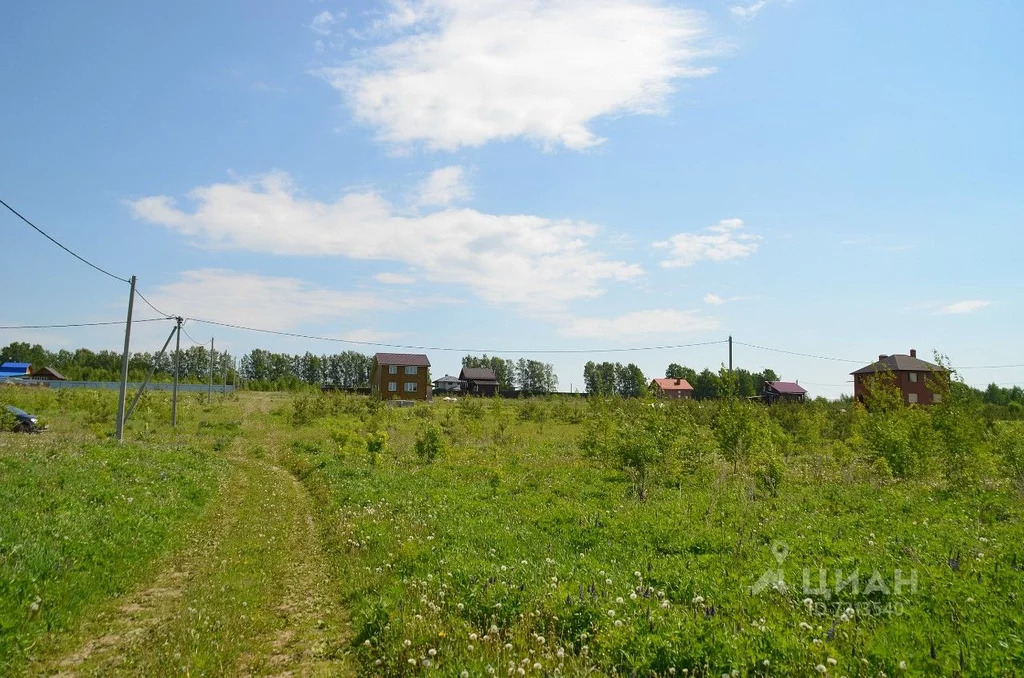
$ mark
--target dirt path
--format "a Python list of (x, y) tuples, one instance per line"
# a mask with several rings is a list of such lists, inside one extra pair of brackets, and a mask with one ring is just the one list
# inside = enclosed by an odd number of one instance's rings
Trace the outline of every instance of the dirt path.
[(73, 643), (65, 642), (63, 652), (30, 668), (30, 672), (61, 676), (122, 675), (353, 675), (345, 660), (348, 630), (342, 611), (332, 602), (329, 579), (307, 492), (289, 473), (264, 460), (236, 453), (230, 458), (231, 469), (223, 481), (218, 498), (185, 548), (169, 557), (158, 575), (133, 593), (105, 608), (83, 624)]

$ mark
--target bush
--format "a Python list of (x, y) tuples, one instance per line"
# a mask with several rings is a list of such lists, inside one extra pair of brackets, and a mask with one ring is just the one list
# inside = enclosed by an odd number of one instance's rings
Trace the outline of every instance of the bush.
[(432, 463), (436, 457), (444, 453), (447, 449), (447, 444), (440, 427), (433, 423), (431, 423), (423, 429), (417, 437), (415, 443), (415, 450), (418, 456), (423, 459), (428, 463)]

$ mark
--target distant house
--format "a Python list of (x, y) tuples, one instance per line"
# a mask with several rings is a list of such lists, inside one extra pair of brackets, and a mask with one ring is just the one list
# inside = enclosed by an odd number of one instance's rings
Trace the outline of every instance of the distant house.
[(904, 404), (928, 404), (941, 402), (941, 393), (937, 392), (935, 381), (939, 380), (948, 384), (950, 372), (940, 366), (919, 359), (915, 349), (911, 349), (909, 354), (880, 355), (878, 361), (857, 370), (851, 373), (854, 378), (854, 396), (857, 401), (864, 402), (869, 390), (871, 379), (887, 379), (900, 390)]
[(30, 363), (12, 362), (7, 362), (0, 365), (0, 381), (5, 379), (30, 376), (32, 372)]
[(465, 367), (461, 370), (459, 379), (463, 382), (465, 392), (475, 395), (488, 396), (492, 396), (496, 394), (498, 388), (498, 384), (494, 370), (490, 368), (473, 368)]
[(429, 367), (430, 363), (426, 355), (417, 354), (376, 353), (373, 359), (371, 374), (371, 394), (384, 399), (426, 399), (430, 397)]
[(677, 378), (656, 378), (651, 381), (649, 388), (654, 396), (672, 399), (689, 399), (693, 397), (694, 389), (685, 379)]
[(52, 367), (45, 367), (33, 372), (29, 378), (35, 381), (65, 381), (68, 379)]
[(433, 391), (436, 393), (444, 393), (448, 394), (453, 393), (458, 393), (462, 391), (462, 383), (459, 378), (451, 375), (446, 375), (443, 377), (433, 381)]
[(772, 381), (765, 381), (762, 391), (762, 398), (765, 402), (770, 404), (778, 402), (804, 402), (807, 392), (796, 382)]

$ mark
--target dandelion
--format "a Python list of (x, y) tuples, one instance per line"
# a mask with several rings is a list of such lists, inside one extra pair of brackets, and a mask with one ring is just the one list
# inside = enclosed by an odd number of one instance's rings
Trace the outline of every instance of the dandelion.
[(623, 598), (620, 596), (615, 599), (616, 604), (623, 604), (624, 602)]
[(670, 606), (669, 600), (665, 599), (661, 601), (660, 607), (663, 609), (668, 609)]
[(900, 670), (906, 670), (907, 668), (907, 662), (905, 661), (901, 661), (899, 665)]
[(516, 669), (516, 673), (519, 675), (525, 675), (526, 672), (524, 668), (520, 667)]
[(770, 661), (767, 659), (766, 659), (762, 661), (763, 666), (768, 667), (770, 666)]
[(407, 661), (407, 663), (413, 666), (415, 666), (417, 662), (415, 658), (409, 658)]
[(469, 678), (470, 675), (467, 669), (460, 672), (460, 678)]
[(612, 579), (609, 578), (605, 580), (606, 585), (612, 585)]
[(564, 648), (560, 647), (559, 647), (556, 652), (556, 657), (560, 659), (564, 658)]
[(504, 645), (504, 649), (507, 651), (511, 651), (513, 646), (512, 645), (511, 643), (507, 643)]
[(489, 633), (493, 634), (497, 634), (499, 631), (498, 627), (496, 625), (492, 625), (489, 629)]
[(475, 648), (473, 644), (469, 644), (467, 647), (467, 651), (471, 652), (474, 651)]
[(542, 669), (542, 665), (538, 662), (537, 662), (533, 664), (533, 669), (538, 671)]
[(457, 604), (457, 609), (461, 611), (464, 609), (464, 604), (460, 602), (460, 603)]
[(827, 671), (826, 667), (822, 664), (818, 664), (817, 666), (816, 664), (815, 670), (822, 674), (826, 673)]
[(614, 625), (617, 627), (621, 627), (622, 625), (622, 621), (620, 620), (615, 620)]
[(831, 657), (827, 658), (827, 663), (832, 666), (838, 665), (837, 664), (837, 660)]
[(800, 622), (799, 626), (800, 626), (801, 629), (806, 630), (811, 630), (811, 626), (806, 622)]
[(431, 647), (428, 651), (428, 656), (433, 657), (437, 655), (437, 653), (436, 649), (432, 648)]
[(610, 617), (614, 617), (615, 615), (615, 610), (613, 609), (609, 609), (607, 612), (608, 616)]
[(408, 648), (412, 645), (411, 640), (407, 639), (403, 641), (403, 643), (404, 647)]
[(638, 598), (636, 592), (631, 592), (629, 598), (634, 601)]
[(702, 596), (698, 595), (696, 595), (691, 601), (695, 604), (701, 604), (705, 602), (705, 600)]
[(363, 644), (365, 647), (369, 647), (371, 646), (371, 642), (369, 639), (365, 639), (367, 640), (364, 640)]
[(809, 608), (813, 607), (813, 603), (814, 601), (810, 598), (806, 598), (803, 600), (803, 604)]
[(847, 607), (845, 611), (846, 615), (851, 618), (855, 616), (855, 612), (854, 608), (850, 607)]

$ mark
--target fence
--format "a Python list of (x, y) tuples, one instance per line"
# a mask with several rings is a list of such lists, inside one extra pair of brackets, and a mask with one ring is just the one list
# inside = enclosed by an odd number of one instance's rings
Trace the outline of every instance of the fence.
[[(22, 380), (9, 379), (0, 381), (0, 384), (7, 384), (56, 389), (74, 388), (85, 389), (105, 389), (116, 390), (120, 389), (120, 383), (115, 381), (96, 381)], [(209, 388), (208, 384), (179, 383), (178, 392), (206, 392)], [(150, 382), (146, 390), (161, 391), (172, 391), (173, 383), (161, 382)], [(230, 393), (236, 390), (234, 385), (223, 385), (213, 384), (212, 391), (219, 393)], [(128, 391), (136, 390), (141, 386), (141, 382), (129, 382), (127, 385)]]

